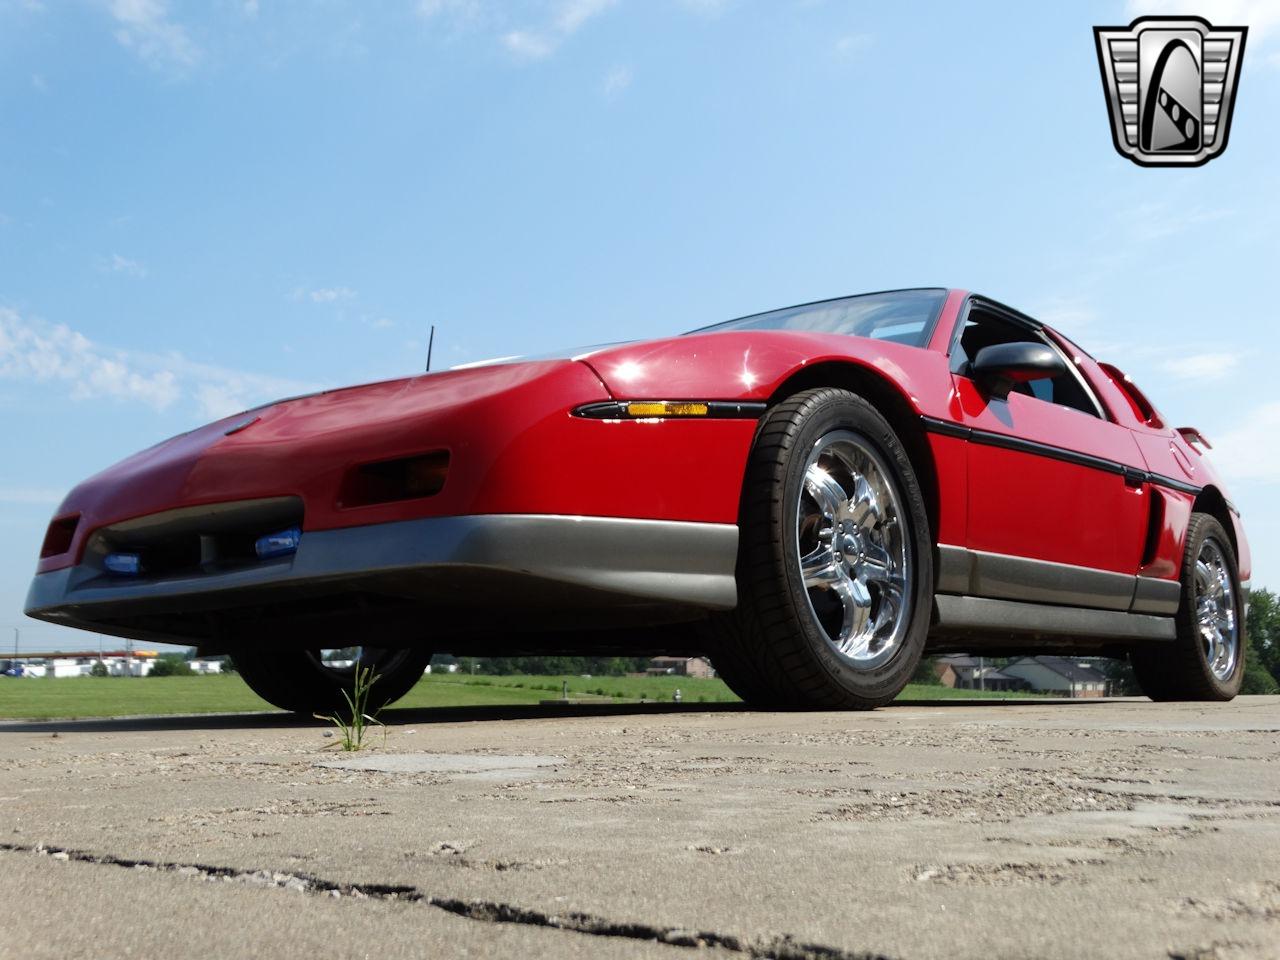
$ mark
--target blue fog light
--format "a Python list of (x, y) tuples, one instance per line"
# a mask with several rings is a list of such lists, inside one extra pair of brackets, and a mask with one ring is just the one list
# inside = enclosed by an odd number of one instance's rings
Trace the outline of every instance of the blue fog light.
[(256, 555), (261, 559), (266, 559), (283, 556), (296, 552), (301, 538), (301, 532), (299, 528), (295, 527), (258, 538), (255, 544)]
[(139, 555), (130, 553), (112, 553), (105, 556), (103, 562), (104, 566), (109, 572), (120, 575), (136, 576), (142, 572), (142, 568)]

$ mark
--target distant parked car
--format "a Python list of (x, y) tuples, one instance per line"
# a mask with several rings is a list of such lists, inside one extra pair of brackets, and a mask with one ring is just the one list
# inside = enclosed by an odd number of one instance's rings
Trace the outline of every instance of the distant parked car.
[[(375, 700), (392, 701), (419, 680), (433, 650), (460, 655), (570, 654), (709, 654), (719, 675), (751, 704), (866, 709), (896, 697), (926, 651), (1129, 655), (1144, 690), (1155, 698), (1225, 700), (1237, 694), (1243, 673), (1243, 591), (1251, 560), (1241, 521), (1193, 428), (1172, 428), (1125, 374), (1020, 311), (960, 290), (918, 289), (853, 296), (758, 314), (678, 336), (532, 360), (511, 359), (281, 401), (215, 422), (139, 453), (73, 489), (50, 524), (26, 607), (30, 616), (112, 635), (198, 645), (202, 654), (231, 653), (245, 680), (268, 701), (302, 713), (339, 707), (358, 667), (376, 671)], [(320, 652), (369, 637), (354, 664), (329, 666)]]

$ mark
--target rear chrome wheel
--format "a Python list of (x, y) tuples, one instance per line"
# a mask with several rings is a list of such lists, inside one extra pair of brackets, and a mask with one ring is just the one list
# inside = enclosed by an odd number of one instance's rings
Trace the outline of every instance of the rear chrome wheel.
[(933, 585), (932, 546), (923, 495), (905, 446), (885, 418), (863, 398), (842, 389), (822, 388), (802, 392), (774, 406), (763, 420), (747, 466), (739, 525), (738, 608), (709, 622), (706, 643), (721, 677), (746, 701), (755, 705), (810, 708), (868, 709), (891, 701), (907, 683), (921, 658), (927, 633)]
[(1204, 648), (1205, 660), (1210, 671), (1217, 680), (1225, 681), (1233, 675), (1239, 654), (1240, 637), (1232, 570), (1228, 565), (1223, 549), (1213, 537), (1207, 537), (1201, 546), (1194, 569), (1195, 618)]
[(911, 556), (903, 533), (902, 506), (888, 466), (865, 437), (842, 429), (820, 437), (809, 456), (797, 510), (796, 534), (799, 571), (805, 585), (811, 613), (834, 651), (854, 669), (873, 670), (894, 655), (910, 622)]
[(1175, 617), (1176, 637), (1172, 642), (1150, 644), (1131, 652), (1135, 674), (1144, 693), (1156, 700), (1230, 700), (1238, 693), (1243, 679), (1245, 652), (1245, 631), (1243, 598), (1231, 539), (1220, 522), (1209, 514), (1193, 513), (1188, 525), (1183, 556), (1181, 604)]

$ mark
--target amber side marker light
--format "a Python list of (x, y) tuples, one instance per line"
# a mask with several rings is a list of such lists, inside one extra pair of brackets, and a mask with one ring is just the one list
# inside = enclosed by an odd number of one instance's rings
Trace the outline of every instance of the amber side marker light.
[(573, 411), (575, 416), (591, 419), (617, 420), (626, 419), (680, 418), (737, 419), (758, 419), (765, 411), (767, 404), (760, 402), (712, 401), (609, 401), (594, 403), (579, 407)]
[(55, 519), (49, 524), (40, 554), (42, 559), (63, 554), (70, 550), (80, 518), (79, 513), (71, 516)]
[(391, 460), (358, 465), (349, 471), (342, 485), (338, 503), (339, 508), (356, 507), (422, 498), (435, 495), (442, 490), (446, 480), (450, 457), (448, 451), (435, 451), (429, 453)]
[(681, 402), (649, 401), (647, 402), (631, 402), (626, 405), (626, 413), (632, 417), (661, 417), (706, 416), (709, 412), (709, 404), (694, 402)]

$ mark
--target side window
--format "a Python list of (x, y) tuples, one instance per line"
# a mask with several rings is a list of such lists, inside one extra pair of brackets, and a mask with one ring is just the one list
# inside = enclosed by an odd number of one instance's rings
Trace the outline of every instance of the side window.
[[(953, 347), (951, 367), (953, 374), (970, 377), (970, 363), (980, 350), (990, 345), (1025, 342), (1047, 344), (1058, 349), (1035, 331), (975, 305), (971, 308), (964, 322), (964, 326)], [(1064, 406), (1097, 417), (1101, 416), (1098, 406), (1073, 370), (1069, 369), (1066, 373), (1056, 378), (1039, 380), (1015, 386), (1015, 391), (1039, 400)]]

